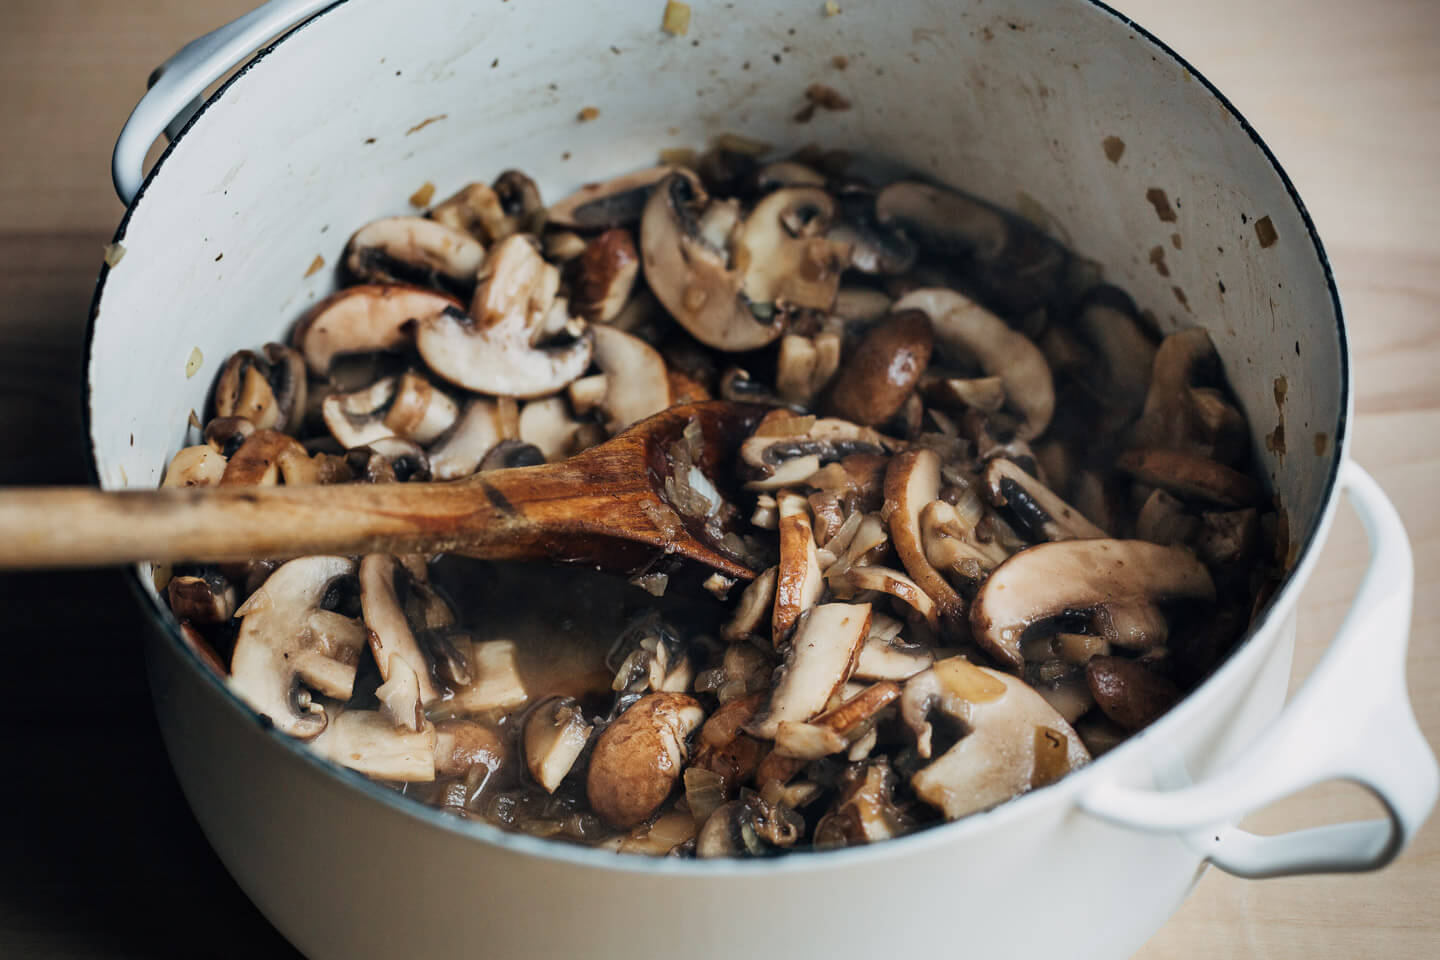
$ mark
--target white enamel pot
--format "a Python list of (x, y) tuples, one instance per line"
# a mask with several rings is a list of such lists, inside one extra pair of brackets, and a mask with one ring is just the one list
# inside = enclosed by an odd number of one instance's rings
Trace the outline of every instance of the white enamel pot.
[[(454, 0), (278, 0), (185, 48), (161, 72), (116, 144), (114, 180), (130, 208), (116, 235), (126, 255), (100, 279), (91, 334), (89, 411), (97, 474), (104, 487), (153, 487), (228, 352), (280, 337), (304, 307), (332, 288), (331, 270), (306, 273), (316, 255), (335, 265), (349, 231), (373, 218), (407, 210), (407, 198), (428, 180), (442, 194), (513, 165), (532, 174), (552, 200), (587, 180), (652, 164), (660, 147), (701, 145), (727, 131), (787, 147), (814, 141), (892, 160), (1020, 211), (1105, 269), (1167, 328), (1206, 325), (1258, 437), (1284, 423), (1289, 453), (1257, 450), (1287, 511), (1295, 562), (1272, 605), (1221, 670), (1157, 724), (1074, 776), (986, 814), (870, 848), (752, 862), (653, 860), (575, 849), (448, 818), (320, 761), (264, 726), (179, 645), (174, 623), (139, 571), (135, 582), (156, 623), (147, 650), (157, 713), (180, 781), (206, 834), (241, 886), (285, 936), (311, 957), (626, 957), (660, 951), (689, 958), (919, 956), (921, 948), (971, 956), (1126, 957), (1175, 911), (1207, 863), (1243, 877), (1378, 869), (1398, 854), (1433, 806), (1437, 769), (1407, 702), (1404, 671), (1413, 579), (1411, 554), (1397, 514), (1369, 477), (1349, 460), (1351, 389), (1341, 310), (1325, 256), (1300, 199), (1259, 137), (1216, 90), (1150, 34), (1091, 0), (848, 1), (828, 18), (818, 0), (697, 1), (687, 37), (660, 33), (661, 0), (620, 4)], [(1368, 529), (1374, 558), (1355, 606), (1305, 687), (1284, 706), (1298, 596), (1345, 491)], [(1232, 827), (1248, 810), (1332, 777), (1361, 782), (1383, 801), (1388, 818), (1261, 839)], [(835, 86), (854, 106), (802, 125), (793, 120), (811, 82)], [(199, 93), (270, 38), (303, 23), (261, 53), (200, 107)], [(167, 127), (174, 141), (142, 184), (144, 150)]]

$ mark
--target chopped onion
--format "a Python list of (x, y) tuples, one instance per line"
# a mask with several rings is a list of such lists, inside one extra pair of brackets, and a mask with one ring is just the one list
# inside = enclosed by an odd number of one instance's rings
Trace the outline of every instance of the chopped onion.
[(684, 779), (685, 797), (696, 825), (703, 824), (715, 810), (726, 802), (724, 790), (725, 785), (724, 778), (713, 770), (692, 766), (685, 770)]

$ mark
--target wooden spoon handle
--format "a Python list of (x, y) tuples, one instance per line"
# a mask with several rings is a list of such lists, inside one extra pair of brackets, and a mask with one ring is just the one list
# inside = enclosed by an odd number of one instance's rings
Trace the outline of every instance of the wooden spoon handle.
[(499, 503), (486, 495), (487, 483), (473, 481), (454, 484), (361, 484), (326, 486), (202, 488), (109, 492), (88, 488), (7, 489), (0, 493), (0, 569), (94, 566), (140, 561), (217, 562), (326, 553), (353, 554), (362, 552), (429, 553), (449, 550), (498, 558), (536, 556), (534, 523), (499, 496)]

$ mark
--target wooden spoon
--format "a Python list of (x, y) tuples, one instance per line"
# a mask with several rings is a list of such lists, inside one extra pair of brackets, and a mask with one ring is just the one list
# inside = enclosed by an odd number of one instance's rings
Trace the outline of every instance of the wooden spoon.
[(698, 423), (704, 440), (697, 464), (708, 477), (717, 477), (766, 409), (748, 404), (708, 402), (671, 408), (564, 462), (486, 472), (453, 482), (187, 488), (109, 492), (88, 488), (31, 488), (0, 491), (0, 569), (94, 566), (142, 561), (208, 563), (322, 554), (395, 553), (451, 553), (487, 559), (556, 561), (588, 564), (624, 574), (650, 569), (667, 555), (748, 580), (755, 574), (670, 503), (664, 484), (672, 469), (666, 455), (689, 423)]

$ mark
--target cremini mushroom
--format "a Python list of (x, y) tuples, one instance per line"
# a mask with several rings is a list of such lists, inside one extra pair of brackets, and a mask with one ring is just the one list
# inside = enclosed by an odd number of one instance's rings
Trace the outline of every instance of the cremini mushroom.
[(1137, 661), (1114, 656), (1096, 656), (1086, 663), (1085, 678), (1097, 704), (1106, 717), (1125, 731), (1139, 730), (1150, 724), (1178, 701), (1181, 691), (1169, 680)]
[(814, 841), (818, 849), (852, 846), (877, 842), (907, 833), (914, 828), (916, 822), (897, 807), (893, 794), (898, 781), (887, 762), (873, 761), (845, 772), (840, 793), (832, 809), (824, 815), (815, 827)]
[(811, 187), (787, 187), (765, 195), (746, 218), (734, 237), (734, 260), (743, 267), (742, 294), (753, 308), (773, 310), (780, 306), (828, 310), (834, 303), (843, 266), (841, 251), (827, 237), (837, 212), (834, 198), (822, 189)]
[(788, 847), (799, 841), (803, 828), (803, 820), (794, 812), (782, 807), (769, 804), (757, 794), (748, 791), (742, 798), (726, 803), (713, 812), (699, 831), (696, 842), (696, 855), (701, 858), (759, 856), (777, 847)]
[(747, 297), (742, 294), (746, 273), (731, 266), (730, 241), (740, 222), (738, 207), (721, 202), (713, 204), (693, 177), (677, 172), (657, 183), (646, 204), (641, 227), (641, 249), (644, 274), (651, 290), (676, 321), (700, 341), (719, 350), (736, 351), (756, 349), (776, 340), (784, 331), (784, 324), (771, 313), (758, 320)]
[(1190, 550), (1134, 540), (1091, 539), (1046, 543), (1021, 551), (997, 567), (977, 593), (969, 615), (976, 642), (1005, 665), (1017, 670), (1025, 665), (1019, 644), (1025, 631), (1038, 623), (1062, 616), (1071, 621), (1084, 614), (1102, 631), (1109, 627), (1112, 641), (1131, 638), (1135, 625), (1152, 630), (1163, 628), (1165, 620), (1156, 609), (1160, 604), (1181, 600), (1214, 601), (1215, 589), (1209, 573)]
[(162, 482), (162, 487), (204, 487), (218, 484), (223, 476), (227, 463), (227, 458), (206, 443), (183, 448), (171, 459)]
[(606, 390), (602, 405), (606, 415), (606, 429), (614, 434), (669, 407), (673, 401), (664, 360), (658, 351), (639, 338), (612, 327), (598, 326), (593, 328), (595, 364), (605, 376)]
[(355, 561), (341, 557), (314, 556), (297, 559), (280, 566), (234, 613), (241, 621), (230, 666), (229, 686), (239, 697), (281, 731), (299, 739), (312, 739), (326, 728), (326, 716), (319, 703), (312, 699), (311, 691), (343, 700), (351, 695), (361, 651), (368, 639), (365, 625), (327, 607), (340, 581), (355, 576)]
[(553, 226), (578, 230), (607, 230), (639, 222), (655, 186), (676, 171), (676, 167), (664, 165), (628, 174), (603, 182), (587, 184), (548, 209), (548, 223)]
[(511, 170), (502, 173), (492, 186), (477, 182), (469, 184), (430, 210), (430, 218), (453, 229), (465, 232), (487, 245), (497, 243), (514, 234), (538, 232), (545, 220), (538, 189), (530, 179), (520, 172)]
[(502, 640), (472, 641), (469, 660), (472, 676), (470, 683), (456, 688), (444, 703), (445, 708), (462, 715), (475, 715), (518, 708), (528, 701), (530, 694), (519, 671), (515, 641)]
[(562, 346), (545, 346), (536, 342), (552, 308), (563, 312), (567, 307), (555, 298), (560, 277), (556, 268), (544, 262), (528, 238), (516, 235), (505, 240), (491, 252), (485, 275), (476, 292), (471, 316), (452, 308), (418, 321), (414, 342), (431, 371), (456, 385), (477, 392), (527, 398), (553, 393), (584, 373), (591, 360), (593, 345), (589, 332), (577, 326), (575, 339)]
[(237, 599), (235, 586), (216, 570), (202, 569), (193, 574), (181, 574), (173, 577), (167, 587), (167, 597), (171, 610), (177, 618), (184, 619), (201, 624), (216, 624), (226, 622), (234, 615)]
[(207, 444), (223, 458), (231, 457), (255, 431), (256, 427), (251, 421), (242, 417), (214, 417), (206, 424), (202, 434)]
[[(951, 580), (978, 583), (1012, 553), (996, 536), (982, 533), (983, 528), (996, 526), (994, 516), (976, 512), (980, 503), (971, 490), (957, 505), (943, 500), (932, 501), (920, 513), (921, 541), (927, 561)], [(973, 508), (961, 510), (968, 503), (973, 503)]]
[(928, 594), (913, 580), (900, 571), (877, 565), (850, 566), (844, 572), (825, 578), (836, 597), (842, 599), (851, 599), (868, 591), (873, 591), (889, 595), (908, 607), (914, 616), (924, 621), (932, 631), (938, 631), (940, 627), (938, 606)]
[(343, 449), (350, 449), (364, 446), (370, 442), (395, 435), (395, 430), (386, 423), (387, 414), (396, 396), (397, 377), (386, 377), (363, 389), (348, 393), (330, 393), (322, 403), (322, 417), (331, 434)]
[(304, 416), (307, 388), (304, 364), (297, 353), (284, 345), (266, 344), (262, 356), (247, 350), (238, 351), (227, 360), (216, 383), (214, 402), (217, 418), (245, 418), (257, 429), (274, 429), (284, 432), (297, 430)]
[(939, 498), (941, 483), (941, 465), (939, 455), (932, 449), (914, 448), (901, 452), (892, 458), (886, 474), (885, 497), (889, 510), (889, 529), (896, 551), (905, 569), (938, 609), (936, 616), (954, 619), (962, 617), (965, 611), (965, 600), (933, 565), (926, 553), (921, 522), (922, 511)]
[(849, 286), (842, 285), (839, 289), (834, 303), (831, 309), (832, 314), (858, 326), (864, 327), (879, 321), (891, 312), (893, 298), (884, 292), (867, 287)]
[(360, 561), (359, 570), (362, 609), (372, 653), (383, 680), (389, 680), (395, 667), (394, 660), (402, 661), (415, 676), (420, 704), (427, 705), (439, 699), (440, 693), (433, 680), (429, 664), (417, 641), (404, 609), (397, 586), (397, 579), (410, 577), (392, 555), (386, 554), (368, 554)]
[(767, 415), (756, 430), (741, 446), (740, 459), (750, 476), (747, 487), (756, 490), (772, 490), (794, 485), (806, 480), (822, 466), (856, 453), (885, 454), (901, 445), (872, 429), (836, 418), (797, 417), (782, 409)]
[(732, 616), (721, 629), (721, 637), (732, 642), (759, 636), (763, 625), (769, 623), (775, 602), (778, 573), (778, 567), (769, 567), (756, 577), (743, 591)]
[(485, 782), (507, 763), (508, 751), (500, 735), (490, 727), (472, 720), (448, 719), (434, 725), (435, 737), (434, 751), (436, 774), (443, 777), (471, 776), (478, 767), (485, 773), (475, 789), (483, 788)]
[(858, 655), (857, 664), (852, 676), (856, 680), (881, 680), (904, 681), (926, 669), (934, 662), (934, 649), (926, 644), (905, 642), (900, 635), (904, 625), (900, 621), (876, 612), (872, 617), (872, 625)]
[(532, 777), (547, 792), (553, 794), (573, 767), (587, 744), (594, 727), (587, 722), (581, 709), (573, 698), (551, 697), (536, 704), (530, 711), (523, 728), (523, 742), (526, 765)]
[(553, 396), (547, 398), (527, 401), (521, 409), (519, 423), (519, 440), (539, 448), (546, 461), (552, 462), (564, 459), (574, 451), (576, 434), (581, 424), (572, 416), (568, 405), (563, 397)]
[(377, 283), (407, 283), (459, 293), (467, 293), (472, 289), (485, 256), (485, 248), (469, 234), (437, 220), (414, 216), (397, 216), (374, 221), (354, 233), (347, 244), (344, 261), (347, 270), (357, 281)]
[(696, 737), (690, 766), (712, 772), (721, 778), (719, 786), (723, 796), (732, 796), (738, 784), (748, 781), (769, 751), (762, 741), (745, 733), (743, 729), (768, 700), (764, 690), (723, 702), (705, 721)]
[(1116, 459), (1117, 468), (1144, 483), (1164, 489), (1184, 500), (1198, 500), (1227, 507), (1243, 507), (1257, 502), (1261, 488), (1252, 477), (1210, 459), (1179, 451), (1162, 449), (1127, 450)]
[(295, 438), (273, 430), (265, 429), (254, 432), (227, 461), (219, 484), (223, 486), (251, 486), (272, 485), (282, 478), (287, 485), (317, 483), (320, 479), (319, 467)]
[(410, 783), (433, 782), (436, 772), (436, 729), (428, 724), (417, 731), (398, 728), (378, 710), (331, 708), (318, 715), (329, 720), (312, 742), (312, 748), (322, 757), (380, 780)]
[(586, 243), (584, 252), (577, 258), (573, 267), (573, 305), (578, 315), (593, 323), (609, 323), (617, 317), (629, 299), (640, 270), (639, 256), (630, 231), (613, 227)]
[[(839, 703), (808, 721), (783, 721), (777, 725), (776, 747), (762, 758), (755, 772), (755, 783), (767, 789), (771, 783), (785, 784), (798, 774), (812, 757), (841, 751), (860, 741), (873, 731), (883, 711), (901, 696), (901, 688), (893, 681), (880, 681), (858, 689)], [(780, 749), (782, 731), (786, 734), (789, 749)], [(805, 748), (813, 744), (819, 752), (809, 753)]]
[(1023, 439), (1034, 439), (1046, 430), (1054, 411), (1055, 400), (1052, 375), (1044, 356), (1029, 338), (1011, 328), (984, 307), (956, 291), (942, 288), (923, 288), (912, 291), (896, 301), (892, 309), (896, 312), (913, 309), (922, 311), (929, 318), (934, 333), (936, 353), (947, 363), (968, 361), (978, 364), (987, 374), (1001, 378), (1008, 402), (1023, 419), (1016, 432)]
[(591, 808), (612, 827), (628, 829), (646, 820), (665, 802), (681, 773), (688, 752), (687, 740), (704, 719), (704, 711), (696, 699), (685, 694), (664, 692), (644, 695), (614, 721), (597, 738), (588, 766), (586, 792)]
[(502, 440), (501, 427), (495, 403), (487, 398), (474, 398), (468, 402), (448, 431), (433, 442), (428, 451), (432, 474), (436, 480), (454, 480), (474, 473), (487, 453)]
[(957, 658), (937, 662), (933, 668), (907, 682), (936, 690), (935, 704), (962, 726), (962, 735), (953, 747), (911, 777), (911, 785), (918, 797), (940, 810), (949, 821), (993, 807), (1037, 787), (1044, 786), (1089, 761), (1088, 752), (1070, 725), (1036, 692), (1019, 679)]
[(414, 371), (407, 371), (396, 380), (393, 396), (384, 415), (383, 423), (395, 435), (423, 445), (430, 444), (442, 435), (455, 423), (459, 412), (457, 404), (444, 392), (438, 389), (427, 379)]
[(1142, 412), (1131, 433), (1132, 446), (1174, 450), (1227, 463), (1243, 454), (1249, 437), (1245, 419), (1216, 389), (1200, 385), (1202, 381), (1218, 382), (1219, 359), (1208, 333), (1204, 328), (1196, 327), (1179, 331), (1164, 338), (1154, 354), (1151, 377)]
[(838, 333), (825, 331), (812, 337), (787, 333), (781, 340), (777, 357), (775, 386), (780, 399), (789, 404), (808, 408), (817, 396), (833, 379), (839, 368), (841, 353), (841, 338)]
[(1035, 541), (1102, 538), (1107, 536), (1106, 532), (1088, 520), (1037, 479), (1007, 459), (998, 456), (987, 464), (984, 476), (986, 493), (994, 506), (1003, 510), (1012, 525)]
[(892, 418), (912, 394), (921, 374), (929, 364), (933, 343), (929, 320), (923, 311), (909, 310), (894, 313), (868, 331), (845, 362), (828, 397), (825, 411), (834, 416), (872, 427), (879, 426)]
[(801, 618), (789, 646), (768, 704), (745, 729), (752, 735), (766, 739), (774, 739), (781, 721), (806, 721), (819, 714), (852, 673), (861, 647), (868, 633), (871, 614), (871, 604), (832, 603), (817, 605)]
[(819, 566), (807, 499), (797, 494), (786, 492), (777, 497), (779, 519), (780, 561), (777, 573), (771, 631), (772, 643), (778, 649), (802, 615), (815, 606), (823, 593), (825, 582)]
[(412, 343), (414, 323), (449, 309), (460, 309), (460, 303), (451, 296), (427, 289), (396, 284), (364, 284), (345, 288), (320, 301), (301, 318), (292, 336), (292, 344), (302, 355), (311, 373), (319, 377), (327, 376), (335, 358), (346, 355), (400, 350)]
[(1098, 361), (1077, 372), (1089, 386), (1092, 396), (1103, 398), (1103, 403), (1113, 410), (1119, 423), (1127, 423), (1141, 412), (1149, 390), (1152, 367), (1157, 350), (1156, 343), (1140, 324), (1138, 310), (1129, 295), (1115, 286), (1101, 285), (1088, 290), (1082, 297), (1073, 321), (1074, 328), (1094, 350)]

